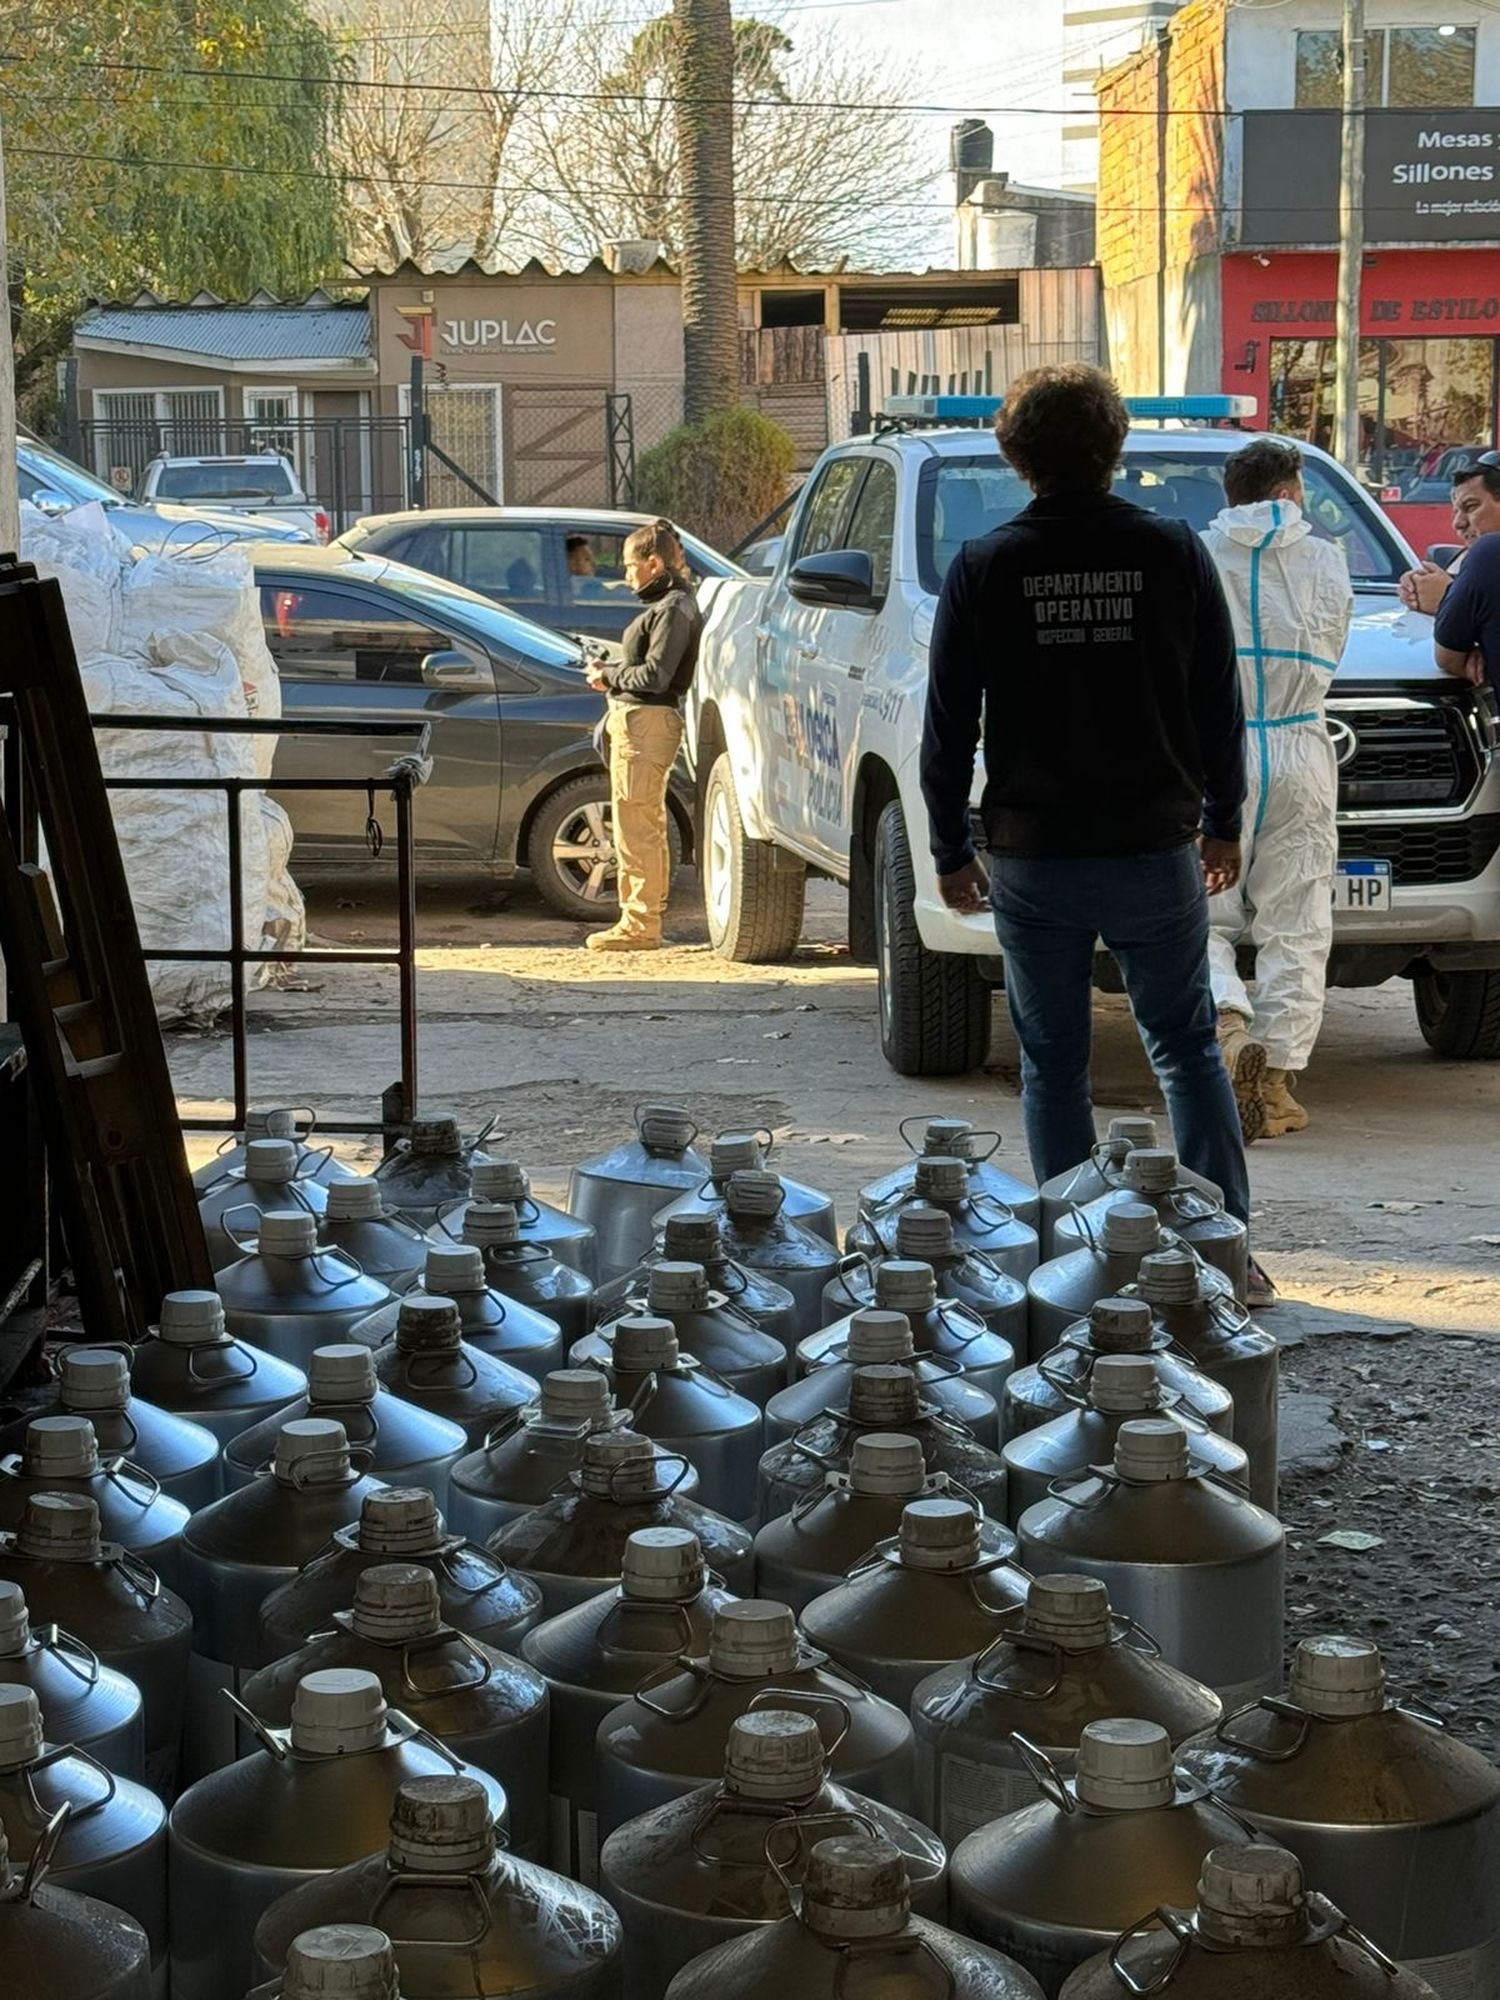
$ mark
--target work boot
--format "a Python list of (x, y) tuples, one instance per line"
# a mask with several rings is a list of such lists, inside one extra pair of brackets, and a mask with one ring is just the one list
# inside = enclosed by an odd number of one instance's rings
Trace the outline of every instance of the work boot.
[(1251, 1036), (1247, 1019), (1237, 1011), (1225, 1009), (1219, 1013), (1217, 1031), (1220, 1050), (1234, 1093), (1244, 1144), (1252, 1144), (1266, 1133), (1266, 1114), (1262, 1085), (1267, 1073), (1265, 1047)]
[(1264, 1137), (1275, 1138), (1306, 1129), (1310, 1121), (1308, 1113), (1293, 1096), (1290, 1089), (1291, 1073), (1285, 1070), (1268, 1068), (1265, 1072), (1262, 1094), (1264, 1103)]
[(595, 952), (630, 952), (658, 950), (662, 948), (662, 938), (658, 935), (616, 925), (608, 929), (590, 933), (585, 940), (585, 949)]

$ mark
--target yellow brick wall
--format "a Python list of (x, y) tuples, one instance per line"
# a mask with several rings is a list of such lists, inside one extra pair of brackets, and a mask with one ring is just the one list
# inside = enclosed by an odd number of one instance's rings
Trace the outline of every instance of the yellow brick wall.
[(1105, 288), (1126, 284), (1161, 267), (1161, 249), (1157, 213), (1157, 121), (1154, 115), (1158, 99), (1159, 55), (1154, 43), (1105, 74), (1098, 87), (1100, 114), (1097, 233), (1098, 255)]

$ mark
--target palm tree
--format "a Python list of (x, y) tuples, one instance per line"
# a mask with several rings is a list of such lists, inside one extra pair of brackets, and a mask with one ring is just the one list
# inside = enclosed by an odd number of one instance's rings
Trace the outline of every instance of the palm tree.
[(738, 300), (735, 251), (734, 126), (735, 37), (729, 0), (674, 0), (676, 109), (682, 186), (681, 273), (685, 372), (684, 417), (691, 424), (732, 407), (739, 398)]

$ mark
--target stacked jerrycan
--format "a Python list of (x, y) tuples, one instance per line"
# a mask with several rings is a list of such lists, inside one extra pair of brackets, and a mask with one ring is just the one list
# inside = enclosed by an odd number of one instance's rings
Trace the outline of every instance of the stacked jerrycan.
[[(420, 1287), (405, 1296), (416, 1297), (420, 1292), (450, 1300), (458, 1311), (461, 1336), (471, 1347), (535, 1381), (562, 1363), (563, 1339), (558, 1322), (503, 1294), (486, 1281), (484, 1254), (476, 1245), (444, 1243), (429, 1244)], [(395, 1299), (361, 1321), (350, 1336), (376, 1348), (388, 1345), (399, 1326), (404, 1299)]]
[(1047, 1499), (1056, 1483), (1074, 1484), (1088, 1476), (1092, 1467), (1113, 1463), (1115, 1441), (1124, 1422), (1166, 1415), (1188, 1430), (1197, 1459), (1218, 1477), (1248, 1490), (1249, 1462), (1242, 1448), (1210, 1431), (1182, 1411), (1180, 1393), (1163, 1385), (1156, 1355), (1148, 1354), (1100, 1355), (1093, 1365), (1086, 1395), (1078, 1396), (1068, 1412), (1009, 1440), (1001, 1453), (1007, 1472), (1007, 1516), (1014, 1526), (1026, 1509)]
[(905, 1712), (918, 1684), (937, 1667), (984, 1650), (1014, 1619), (1030, 1580), (1007, 1557), (984, 1552), (980, 1510), (967, 1500), (948, 1495), (910, 1501), (904, 1508), (897, 1536), (880, 1544), (836, 1586), (804, 1607), (799, 1621), (808, 1640)]
[[(962, 1305), (975, 1314), (1022, 1358), (1028, 1350), (1027, 1285), (1004, 1269), (987, 1254), (955, 1242), (951, 1217), (942, 1209), (926, 1202), (912, 1202), (897, 1212), (891, 1255), (899, 1262), (925, 1264), (932, 1269), (936, 1297)], [(842, 1270), (824, 1290), (823, 1323), (839, 1321), (852, 1310), (877, 1303), (878, 1275), (884, 1254), (872, 1264), (864, 1259)]]
[(305, 1107), (254, 1108), (247, 1112), (244, 1133), (226, 1140), (216, 1154), (192, 1173), (193, 1185), (202, 1195), (230, 1174), (244, 1170), (247, 1146), (253, 1141), (270, 1139), (293, 1142), (297, 1154), (298, 1178), (330, 1186), (341, 1179), (356, 1177), (333, 1156), (331, 1147), (314, 1147), (309, 1143), (316, 1124), (315, 1112)]
[(94, 1499), (104, 1536), (175, 1581), (180, 1547), (189, 1516), (188, 1508), (163, 1493), (157, 1480), (124, 1458), (101, 1457), (92, 1422), (84, 1416), (63, 1415), (33, 1419), (26, 1426), (21, 1449), (0, 1460), (0, 1529), (15, 1531), (33, 1497), (42, 1493), (73, 1493)]
[(681, 1352), (703, 1364), (731, 1388), (760, 1407), (787, 1381), (787, 1350), (746, 1315), (727, 1294), (714, 1291), (701, 1264), (660, 1262), (651, 1268), (645, 1297), (625, 1300), (614, 1316), (572, 1348), (568, 1359), (571, 1366), (594, 1365), (610, 1370), (613, 1329), (622, 1318), (644, 1314), (671, 1322)]
[(465, 1339), (459, 1307), (452, 1297), (411, 1291), (400, 1300), (393, 1336), (374, 1350), (373, 1363), (378, 1380), (390, 1394), (459, 1428), (469, 1448), (475, 1448), (506, 1413), (531, 1406), (540, 1398), (536, 1380)]
[[(704, 1183), (667, 1203), (654, 1220), (659, 1230), (673, 1217), (720, 1213), (724, 1205), (731, 1176), (737, 1172), (771, 1172), (767, 1161), (775, 1140), (765, 1129), (756, 1132), (732, 1131), (719, 1134), (709, 1145), (709, 1175)], [(774, 1171), (783, 1196), (779, 1211), (786, 1219), (822, 1238), (833, 1249), (839, 1246), (833, 1199), (827, 1194)]]
[(369, 1568), (396, 1562), (422, 1565), (437, 1583), (443, 1623), (489, 1646), (511, 1651), (541, 1615), (541, 1592), (531, 1580), (515, 1573), (462, 1534), (448, 1531), (433, 1495), (425, 1489), (389, 1487), (366, 1492), (355, 1520), (337, 1528), (294, 1578), (272, 1590), (261, 1603), (258, 1619), (259, 1663), (273, 1661), (299, 1648), (311, 1633), (327, 1631), (337, 1614), (352, 1607), (360, 1576)]
[(308, 1360), (308, 1392), (285, 1409), (242, 1432), (223, 1449), (223, 1482), (229, 1491), (241, 1489), (271, 1462), (279, 1429), (290, 1418), (317, 1417), (342, 1423), (351, 1450), (363, 1453), (365, 1468), (372, 1476), (396, 1485), (421, 1485), (429, 1488), (445, 1504), (451, 1470), (467, 1449), (467, 1436), (458, 1425), (387, 1392), (379, 1383), (372, 1351), (352, 1341), (316, 1349)]
[(262, 1747), (191, 1785), (173, 1805), (169, 1822), (171, 1975), (172, 2000), (216, 2000), (245, 1991), (253, 1975), (254, 1928), (273, 1902), (290, 1889), (380, 1848), (399, 1786), (416, 1777), (463, 1775), (479, 1782), (497, 1819), (508, 1813), (504, 1790), (495, 1780), (465, 1764), (386, 1702), (375, 1675), (342, 1668), (309, 1674), (297, 1688), (288, 1732), (254, 1727)]
[[(871, 1551), (897, 1534), (907, 1503), (956, 1491), (946, 1472), (929, 1473), (917, 1438), (891, 1433), (867, 1432), (854, 1439), (846, 1470), (831, 1470), (788, 1511), (766, 1522), (755, 1537), (756, 1586), (760, 1594), (801, 1612), (813, 1599), (836, 1587)], [(1014, 1534), (988, 1516), (980, 1517), (981, 1551), (986, 1558), (1010, 1558), (1017, 1548)]]
[(473, 1165), (487, 1157), (480, 1150), (494, 1123), (486, 1124), (471, 1142), (464, 1139), (456, 1116), (446, 1112), (419, 1114), (412, 1119), (408, 1136), (398, 1141), (374, 1171), (381, 1184), (387, 1208), (427, 1231), (437, 1223), (440, 1213), (470, 1194)]
[[(352, 1608), (335, 1614), (333, 1631), (313, 1636), (298, 1651), (252, 1675), (242, 1687), (243, 1706), (270, 1728), (288, 1727), (298, 1685), (308, 1673), (349, 1667), (375, 1674), (389, 1703), (402, 1710), (421, 1731), (502, 1784), (511, 1805), (512, 1845), (532, 1859), (544, 1855), (547, 1830), (548, 1694), (542, 1676), (515, 1658), (456, 1631), (443, 1622), (436, 1578), (422, 1565), (394, 1563), (370, 1567), (357, 1579)], [(242, 1729), (240, 1750), (253, 1747)]]
[(538, 1584), (549, 1616), (613, 1587), (620, 1579), (627, 1540), (638, 1528), (673, 1526), (689, 1529), (697, 1538), (709, 1567), (733, 1589), (748, 1589), (753, 1569), (750, 1536), (742, 1527), (681, 1493), (681, 1480), (690, 1469), (687, 1460), (657, 1453), (649, 1440), (628, 1430), (599, 1431), (585, 1439), (579, 1465), (550, 1501), (504, 1523), (489, 1539), (490, 1550)]
[(123, 1461), (152, 1478), (165, 1494), (191, 1510), (220, 1496), (219, 1440), (203, 1426), (133, 1396), (129, 1354), (120, 1348), (78, 1346), (64, 1350), (58, 1361), (55, 1400), (0, 1430), (0, 1454), (22, 1450), (28, 1421), (50, 1416), (83, 1416), (93, 1425), (98, 1450), (105, 1459)]
[(336, 1250), (356, 1264), (368, 1277), (381, 1281), (397, 1293), (413, 1288), (421, 1278), (429, 1245), (427, 1237), (415, 1225), (387, 1211), (382, 1183), (372, 1177), (354, 1177), (329, 1183), (325, 1210), (319, 1221), (319, 1240), (323, 1247)]
[(390, 1816), (388, 1844), (380, 1851), (312, 1879), (277, 1899), (260, 1919), (253, 1938), (258, 1971), (272, 1971), (289, 1963), (298, 1938), (311, 1925), (354, 1926), (379, 1922), (397, 1940), (403, 2000), (617, 2000), (621, 1923), (602, 1897), (501, 1847), (485, 1792), (472, 1778), (457, 1776), (409, 1778), (399, 1786)]
[(730, 1257), (724, 1247), (725, 1210), (711, 1210), (700, 1213), (673, 1215), (665, 1222), (656, 1244), (637, 1267), (595, 1295), (598, 1316), (608, 1319), (624, 1301), (646, 1299), (652, 1270), (658, 1262), (699, 1264), (704, 1270), (711, 1289), (732, 1299), (739, 1311), (789, 1352), (802, 1329), (802, 1310), (791, 1290), (768, 1275)]
[(1258, 1844), (1215, 1848), (1205, 1855), (1194, 1909), (1148, 1909), (1105, 1950), (1075, 1971), (1062, 1986), (1062, 2000), (1119, 2000), (1120, 1994), (1168, 1994), (1177, 2000), (1357, 2000), (1440, 2000), (1436, 1989), (1396, 1966), (1325, 1897), (1305, 1890), (1301, 1863), (1284, 1849)]
[(126, 1676), (141, 1694), (144, 1707), (146, 1783), (165, 1794), (175, 1790), (194, 1621), (186, 1603), (162, 1583), (153, 1569), (102, 1536), (98, 1506), (91, 1497), (43, 1492), (31, 1497), (13, 1534), (0, 1535), (0, 1578), (22, 1588), (31, 1618), (50, 1624), (86, 1645), (103, 1668)]
[[(1003, 1333), (972, 1307), (957, 1299), (940, 1296), (934, 1267), (922, 1260), (886, 1258), (873, 1268), (873, 1304), (879, 1310), (906, 1314), (917, 1352), (956, 1367), (965, 1378), (998, 1401), (1016, 1364), (1018, 1350), (1008, 1333)], [(802, 1374), (846, 1357), (851, 1312), (865, 1309), (863, 1300), (849, 1313), (802, 1340), (796, 1350), (795, 1373)], [(1017, 1283), (1014, 1304), (1005, 1321), (1025, 1350), (1025, 1296)]]
[[(167, 1813), (160, 1800), (143, 1786), (110, 1772), (89, 1753), (52, 1736), (32, 1688), (0, 1684), (0, 1827), (11, 1863), (25, 1869), (39, 1850), (54, 1884), (109, 1903), (136, 1920), (149, 1939), (153, 1990), (163, 1995), (167, 1940)], [(36, 2000), (51, 2000), (35, 1988)]]
[(1010, 1959), (911, 1912), (911, 1890), (900, 1851), (891, 1841), (861, 1833), (822, 1839), (812, 1851), (792, 1915), (711, 1949), (682, 1968), (666, 1990), (666, 2000), (821, 2000), (842, 2000), (868, 1981), (868, 1990), (891, 2000), (1042, 2000), (1038, 1984)]
[[(1041, 1203), (1036, 1188), (1006, 1172), (993, 1160), (1002, 1143), (999, 1132), (976, 1131), (968, 1119), (945, 1117), (910, 1117), (902, 1121), (897, 1131), (910, 1156), (900, 1166), (861, 1188), (858, 1199), (859, 1215), (885, 1211), (907, 1199), (914, 1192), (917, 1163), (923, 1157), (958, 1158), (967, 1165), (970, 1192), (1010, 1208), (1021, 1222), (1036, 1227)], [(914, 1140), (910, 1129), (920, 1122), (924, 1127), (919, 1141)]]
[[(1099, 1300), (1119, 1295), (1135, 1282), (1143, 1258), (1167, 1246), (1167, 1239), (1153, 1209), (1141, 1201), (1121, 1202), (1107, 1211), (1090, 1241), (1041, 1263), (1027, 1281), (1031, 1360), (1040, 1360), (1063, 1338), (1068, 1328), (1087, 1315)], [(1222, 1282), (1226, 1295), (1231, 1291), (1227, 1279)]]
[(1216, 1194), (1207, 1193), (1184, 1178), (1176, 1154), (1167, 1148), (1136, 1148), (1127, 1156), (1123, 1173), (1124, 1185), (1057, 1219), (1053, 1235), (1056, 1255), (1099, 1241), (1103, 1220), (1110, 1208), (1125, 1203), (1144, 1203), (1155, 1210), (1160, 1225), (1229, 1278), (1236, 1299), (1245, 1300), (1248, 1263), (1248, 1234), (1244, 1224), (1224, 1210)]
[(1054, 1574), (1031, 1579), (1023, 1621), (1002, 1632), (978, 1655), (937, 1670), (918, 1686), (910, 1702), (917, 1747), (918, 1811), (951, 1850), (973, 1830), (1036, 1801), (1036, 1779), (1012, 1738), (1019, 1731), (1065, 1776), (1073, 1776), (1080, 1737), (1087, 1724), (1126, 1715), (1162, 1726), (1173, 1747), (1218, 1722), (1223, 1707), (1214, 1693), (1162, 1661), (1154, 1643), (1133, 1621), (1111, 1610), (1107, 1589), (1095, 1578)]
[(54, 1624), (34, 1624), (21, 1584), (0, 1579), (0, 1684), (31, 1688), (56, 1740), (89, 1753), (113, 1773), (139, 1781), (145, 1780), (144, 1707), (141, 1693), (123, 1673), (102, 1664), (86, 1641)]
[(1253, 1832), (1197, 1783), (1176, 1771), (1166, 1730), (1135, 1717), (1088, 1723), (1080, 1735), (1074, 1778), (1064, 1779), (1043, 1754), (1021, 1738), (1017, 1746), (1033, 1769), (1041, 1800), (970, 1832), (950, 1856), (951, 1919), (964, 1932), (1009, 1954), (1032, 1974), (1050, 2000), (1056, 2000), (1065, 1978), (1148, 1910), (1191, 1903), (1205, 1855), (1218, 1846), (1253, 1839)]
[(823, 1322), (822, 1294), (846, 1261), (823, 1235), (784, 1213), (785, 1192), (777, 1175), (761, 1169), (745, 1169), (732, 1174), (727, 1182), (720, 1224), (722, 1249), (732, 1263), (789, 1292), (795, 1302), (795, 1331), (798, 1336), (810, 1334)]
[(579, 1469), (585, 1439), (599, 1431), (625, 1427), (626, 1418), (614, 1405), (608, 1380), (596, 1369), (553, 1370), (541, 1382), (538, 1402), (510, 1412), (488, 1430), (480, 1446), (465, 1455), (451, 1471), (447, 1514), (456, 1530), (484, 1542), (498, 1527), (550, 1499), (570, 1473)]
[(167, 1412), (191, 1420), (211, 1432), (223, 1444), (256, 1423), (295, 1402), (307, 1390), (304, 1371), (228, 1333), (223, 1302), (215, 1291), (179, 1291), (164, 1296), (158, 1323), (147, 1330), (147, 1338), (135, 1348), (131, 1361), (132, 1392)]
[(221, 1170), (200, 1198), (199, 1210), (216, 1274), (246, 1254), (248, 1237), (253, 1239), (266, 1212), (292, 1211), (313, 1216), (316, 1225), (327, 1209), (326, 1186), (313, 1173), (311, 1159), (291, 1140), (259, 1139), (248, 1142), (241, 1166)]
[(844, 1357), (816, 1368), (773, 1395), (765, 1407), (765, 1432), (767, 1445), (786, 1439), (830, 1409), (847, 1405), (850, 1383), (857, 1367), (876, 1365), (902, 1365), (915, 1375), (921, 1396), (968, 1429), (991, 1450), (999, 1447), (999, 1411), (993, 1396), (966, 1377), (952, 1361), (916, 1352), (910, 1321), (905, 1313), (865, 1306), (852, 1312), (845, 1323)]
[[(579, 1273), (592, 1284), (598, 1283), (596, 1235), (591, 1225), (534, 1197), (530, 1179), (520, 1161), (499, 1157), (474, 1161), (471, 1173), (471, 1200), (478, 1203), (511, 1205), (516, 1211), (521, 1242), (541, 1249), (555, 1261)], [(448, 1210), (443, 1221), (462, 1232), (464, 1210)]]
[(711, 1782), (721, 1773), (729, 1729), (736, 1717), (754, 1710), (791, 1707), (814, 1714), (829, 1750), (829, 1768), (838, 1781), (907, 1812), (912, 1794), (912, 1732), (906, 1716), (804, 1641), (788, 1608), (766, 1601), (748, 1600), (721, 1606), (713, 1617), (706, 1656), (684, 1657), (657, 1670), (601, 1722), (597, 1735), (599, 1830), (604, 1837), (638, 1814)]
[(1444, 1995), (1500, 1993), (1500, 1772), (1481, 1755), (1448, 1737), (1435, 1717), (1388, 1695), (1380, 1652), (1368, 1641), (1327, 1635), (1298, 1644), (1286, 1695), (1225, 1718), (1216, 1731), (1187, 1744), (1183, 1764), (1273, 1841), (1297, 1854), (1311, 1880), (1383, 1950)]
[[(900, 1215), (910, 1207), (938, 1210), (949, 1222), (947, 1241), (957, 1248), (983, 1255), (1002, 1270), (1024, 1283), (1039, 1261), (1036, 1229), (1020, 1219), (1009, 1205), (973, 1188), (969, 1164), (961, 1158), (925, 1155), (915, 1161), (911, 1192), (893, 1198), (884, 1208), (866, 1207), (845, 1238), (848, 1251), (876, 1259), (896, 1252)], [(945, 1236), (924, 1215), (924, 1225), (941, 1243)]]
[(598, 1795), (595, 1739), (599, 1725), (641, 1683), (684, 1656), (696, 1657), (706, 1653), (714, 1613), (734, 1598), (708, 1576), (696, 1536), (676, 1526), (638, 1530), (626, 1541), (620, 1583), (538, 1625), (522, 1642), (521, 1655), (544, 1675), (551, 1692), (550, 1800), (552, 1865), (593, 1886), (598, 1876)]
[(1279, 1522), (1194, 1460), (1190, 1435), (1169, 1418), (1127, 1420), (1117, 1433), (1113, 1463), (1024, 1512), (1018, 1525), (1022, 1562), (1034, 1575), (1068, 1570), (1103, 1580), (1114, 1605), (1152, 1633), (1169, 1662), (1213, 1688), (1229, 1710), (1280, 1686), (1282, 1657), (1284, 1534)]
[[(1040, 1210), (1037, 1222), (1042, 1257), (1049, 1260), (1055, 1256), (1054, 1229), (1059, 1218), (1122, 1186), (1124, 1164), (1130, 1152), (1139, 1148), (1156, 1148), (1158, 1141), (1156, 1121), (1148, 1116), (1124, 1116), (1111, 1119), (1105, 1139), (1095, 1145), (1087, 1159), (1044, 1182), (1040, 1190)], [(1221, 1191), (1183, 1171), (1183, 1177), (1219, 1196)]]
[(355, 1337), (354, 1330), (371, 1314), (393, 1303), (395, 1296), (385, 1283), (367, 1276), (341, 1252), (319, 1246), (317, 1218), (305, 1210), (271, 1210), (262, 1215), (254, 1247), (218, 1272), (216, 1281), (225, 1309), (227, 1331), (302, 1369), (315, 1348)]
[(30, 1861), (20, 1870), (10, 1860), (7, 1841), (0, 1834), (0, 2000), (151, 2000), (151, 1946), (140, 1924), (117, 1907), (48, 1881), (49, 1846), (66, 1829), (63, 1821), (33, 1851)]
[(1108, 1355), (1149, 1355), (1155, 1360), (1163, 1394), (1178, 1399), (1170, 1405), (1176, 1413), (1226, 1439), (1232, 1436), (1235, 1411), (1231, 1396), (1178, 1350), (1165, 1330), (1154, 1321), (1150, 1306), (1136, 1296), (1099, 1299), (1085, 1318), (1072, 1323), (1056, 1346), (1028, 1367), (1016, 1370), (1006, 1383), (1002, 1404), (1002, 1433), (1008, 1442), (1069, 1412), (1088, 1391), (1098, 1359)]
[(595, 1280), (603, 1285), (633, 1269), (651, 1249), (655, 1216), (678, 1195), (696, 1188), (709, 1177), (708, 1163), (693, 1145), (699, 1130), (687, 1113), (677, 1106), (649, 1102), (637, 1109), (636, 1137), (572, 1168), (567, 1203), (571, 1216), (595, 1229)]
[(929, 1472), (943, 1472), (997, 1521), (1005, 1518), (1005, 1477), (1002, 1459), (922, 1396), (911, 1370), (898, 1364), (856, 1368), (851, 1375), (847, 1403), (813, 1419), (787, 1440), (770, 1447), (762, 1458), (760, 1470), (761, 1520), (768, 1523), (823, 1487), (829, 1472), (847, 1471), (856, 1440), (869, 1432), (900, 1433), (917, 1441)]
[(557, 1256), (547, 1243), (525, 1237), (518, 1208), (511, 1202), (490, 1198), (485, 1191), (495, 1181), (509, 1182), (508, 1174), (494, 1163), (477, 1163), (474, 1169), (474, 1197), (441, 1217), (437, 1231), (454, 1243), (481, 1251), (485, 1284), (558, 1326), (564, 1346), (585, 1334), (592, 1322), (596, 1292), (592, 1279)]
[(675, 1973), (704, 1951), (786, 1917), (805, 1878), (812, 1843), (838, 1831), (876, 1833), (896, 1846), (907, 1867), (913, 1909), (935, 1919), (947, 1915), (946, 1855), (931, 1833), (903, 1814), (830, 1782), (818, 1723), (806, 1712), (768, 1708), (739, 1717), (730, 1725), (722, 1779), (651, 1810), (612, 1832), (601, 1855), (601, 1886), (621, 1918), (625, 1936), (623, 2000), (658, 2000)]

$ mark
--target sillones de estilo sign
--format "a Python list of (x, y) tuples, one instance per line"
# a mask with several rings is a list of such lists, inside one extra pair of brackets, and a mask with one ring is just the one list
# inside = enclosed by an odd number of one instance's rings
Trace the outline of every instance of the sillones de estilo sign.
[[(1490, 106), (1450, 109), (1377, 109), (1365, 114), (1365, 234), (1370, 245), (1456, 245), (1500, 240), (1500, 113)], [(1243, 200), (1238, 242), (1244, 246), (1311, 246), (1337, 243), (1340, 115), (1335, 111), (1248, 111), (1243, 118)]]

